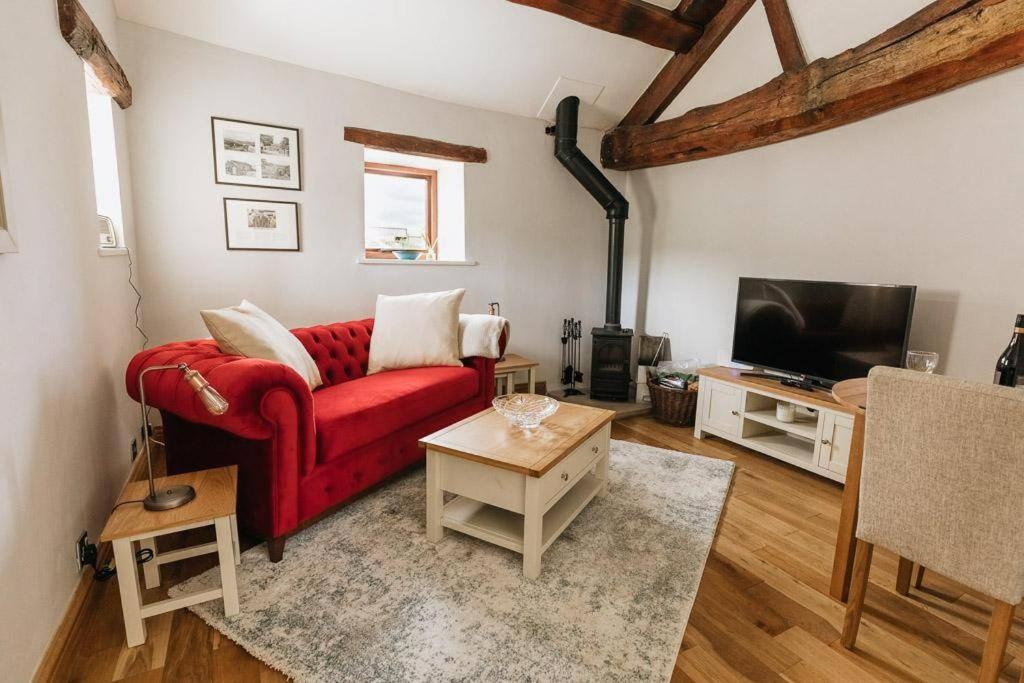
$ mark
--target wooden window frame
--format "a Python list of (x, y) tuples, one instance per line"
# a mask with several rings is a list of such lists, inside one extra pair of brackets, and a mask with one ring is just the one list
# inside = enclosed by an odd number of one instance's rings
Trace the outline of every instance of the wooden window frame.
[[(426, 211), (427, 218), (426, 235), (427, 245), (434, 244), (437, 237), (438, 211), (437, 190), (437, 170), (373, 162), (364, 162), (364, 174), (371, 174), (419, 179), (425, 180), (427, 184)], [(366, 249), (364, 244), (365, 258), (370, 259), (393, 259), (398, 258), (391, 252), (387, 252), (374, 249)]]

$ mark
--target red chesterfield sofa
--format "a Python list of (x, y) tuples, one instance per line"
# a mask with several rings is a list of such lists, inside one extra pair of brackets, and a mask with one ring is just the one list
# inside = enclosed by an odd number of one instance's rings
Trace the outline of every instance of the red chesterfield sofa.
[(238, 518), (242, 528), (267, 539), (271, 562), (282, 559), (285, 537), (326, 511), (424, 458), (418, 439), (487, 407), (494, 395), (494, 360), (478, 357), (463, 359), (464, 367), (431, 367), (391, 371), (365, 376), (373, 319), (291, 330), (315, 360), (324, 384), (312, 393), (297, 372), (281, 363), (222, 353), (213, 339), (172, 343), (139, 352), (130, 363), (125, 376), (128, 393), (138, 401), (138, 374), (149, 365), (185, 363), (200, 372), (229, 402), (229, 410), (221, 417), (210, 414), (177, 372), (151, 373), (145, 377), (147, 402), (161, 411), (169, 474), (235, 464), (239, 467)]

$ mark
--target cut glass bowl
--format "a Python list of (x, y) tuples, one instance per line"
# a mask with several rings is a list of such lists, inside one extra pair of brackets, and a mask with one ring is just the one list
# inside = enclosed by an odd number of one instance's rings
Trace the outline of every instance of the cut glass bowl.
[(540, 425), (543, 420), (556, 412), (559, 406), (558, 401), (549, 397), (533, 394), (518, 394), (514, 393), (493, 398), (492, 404), (497, 412), (513, 423), (523, 428), (534, 428)]

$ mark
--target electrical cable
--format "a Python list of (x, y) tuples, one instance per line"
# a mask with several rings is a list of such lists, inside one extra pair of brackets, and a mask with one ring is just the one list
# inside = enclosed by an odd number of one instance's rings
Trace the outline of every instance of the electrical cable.
[(126, 247), (126, 251), (128, 258), (128, 266), (129, 272), (128, 281), (130, 286), (136, 294), (137, 299), (134, 311), (135, 319), (135, 327), (143, 338), (142, 350), (144, 350), (149, 342), (149, 338), (141, 327), (140, 316), (140, 312), (142, 301), (142, 294), (133, 281), (133, 263), (131, 249)]
[[(101, 568), (95, 569), (94, 576), (94, 580), (100, 582), (106, 581), (117, 574), (116, 566), (112, 568), (109, 563)], [(135, 553), (135, 559), (138, 564), (143, 564), (154, 559), (154, 551), (148, 548), (142, 548)]]
[[(128, 281), (130, 286), (135, 293), (137, 298), (134, 310), (134, 326), (143, 338), (143, 342), (140, 350), (145, 350), (150, 340), (148, 336), (141, 326), (141, 315), (140, 311), (142, 302), (142, 293), (135, 284), (133, 280), (133, 263), (131, 248), (125, 247), (126, 252), (128, 259)], [(150, 426), (149, 421), (149, 408), (147, 407), (145, 418), (146, 428), (148, 432)]]
[(139, 499), (135, 500), (122, 501), (114, 505), (111, 511), (112, 512), (119, 507), (123, 505), (134, 503), (143, 503), (145, 499)]

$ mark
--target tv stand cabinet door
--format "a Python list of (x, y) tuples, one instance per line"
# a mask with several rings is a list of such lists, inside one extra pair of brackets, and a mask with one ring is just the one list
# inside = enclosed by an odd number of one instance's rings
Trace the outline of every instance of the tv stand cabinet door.
[(821, 441), (818, 449), (819, 455), (818, 464), (820, 468), (845, 476), (847, 468), (853, 431), (853, 420), (851, 416), (822, 411), (823, 427), (821, 431)]
[(739, 436), (742, 390), (738, 387), (718, 382), (709, 382), (707, 388), (709, 392), (704, 404), (706, 409), (703, 418), (704, 425), (725, 435), (732, 436)]

